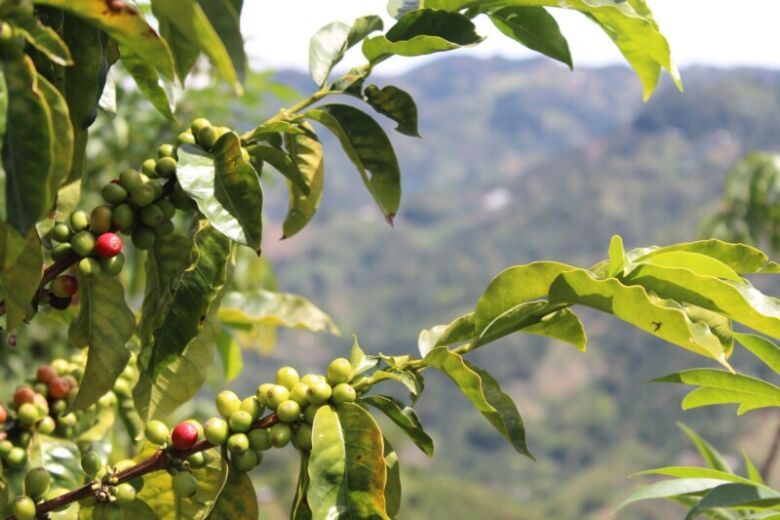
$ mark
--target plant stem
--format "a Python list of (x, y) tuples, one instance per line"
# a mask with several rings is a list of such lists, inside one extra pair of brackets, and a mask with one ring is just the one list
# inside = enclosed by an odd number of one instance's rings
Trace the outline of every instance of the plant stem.
[[(201, 452), (216, 447), (205, 439), (198, 442), (187, 450), (166, 449), (157, 451), (148, 458), (129, 468), (117, 474), (117, 484), (127, 482), (149, 473), (171, 468), (173, 459), (183, 460), (195, 453)], [(94, 496), (95, 492), (92, 488), (94, 481), (90, 481), (82, 486), (50, 500), (38, 504), (36, 510), (36, 517), (41, 520), (48, 518), (48, 513), (64, 507), (72, 503)], [(250, 429), (268, 429), (279, 421), (275, 412), (257, 420)], [(6, 520), (16, 520), (13, 515), (6, 518)]]

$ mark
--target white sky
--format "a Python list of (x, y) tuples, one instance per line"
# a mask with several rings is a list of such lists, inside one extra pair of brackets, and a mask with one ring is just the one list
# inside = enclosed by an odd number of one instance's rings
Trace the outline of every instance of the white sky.
[[(676, 62), (681, 66), (700, 64), (719, 66), (751, 65), (780, 68), (780, 30), (776, 27), (780, 16), (780, 0), (647, 0), (661, 28), (669, 39)], [(365, 14), (383, 14), (388, 28), (392, 21), (386, 13), (386, 0), (339, 0), (324, 2), (320, 0), (286, 0), (271, 3), (250, 0), (245, 3), (245, 13), (242, 17), (248, 52), (254, 68), (307, 68), (309, 38), (319, 27), (336, 20), (347, 22)], [(622, 62), (621, 56), (605, 33), (579, 13), (557, 9), (552, 10), (569, 42), (575, 65), (599, 65)], [(500, 55), (517, 59), (534, 55), (500, 33), (486, 19), (477, 25), (481, 33), (488, 38), (477, 47), (462, 52), (482, 56)], [(420, 58), (397, 57), (382, 64), (376, 71), (387, 74), (398, 73), (420, 64)], [(360, 63), (360, 49), (353, 49), (344, 62), (348, 65)]]

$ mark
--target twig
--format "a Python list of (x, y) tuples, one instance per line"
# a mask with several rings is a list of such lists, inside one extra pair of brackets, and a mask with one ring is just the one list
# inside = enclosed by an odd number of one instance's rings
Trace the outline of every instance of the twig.
[(780, 424), (778, 423), (773, 440), (761, 469), (761, 474), (764, 481), (768, 481), (775, 462), (780, 451)]

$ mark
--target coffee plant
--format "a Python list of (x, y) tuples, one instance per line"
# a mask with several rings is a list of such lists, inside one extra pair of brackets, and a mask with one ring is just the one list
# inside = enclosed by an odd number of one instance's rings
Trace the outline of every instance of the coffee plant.
[[(372, 414), (382, 413), (430, 457), (435, 447), (412, 407), (423, 394), (425, 370), (440, 370), (518, 453), (531, 457), (520, 412), (492, 375), (465, 358), (468, 353), (515, 332), (542, 335), (586, 349), (586, 333), (573, 308), (578, 305), (603, 311), (725, 368), (680, 373), (665, 380), (699, 385), (696, 404), (739, 401), (742, 411), (777, 404), (773, 391), (757, 397), (728, 363), (735, 341), (750, 349), (769, 340), (732, 331), (732, 320), (772, 338), (780, 337), (779, 301), (758, 291), (744, 276), (778, 274), (780, 268), (755, 247), (716, 240), (625, 250), (620, 236), (612, 238), (606, 260), (586, 269), (548, 260), (507, 268), (491, 282), (471, 313), (421, 332), (418, 355), (368, 354), (355, 342), (347, 357), (335, 357), (323, 374), (303, 374), (291, 366), (280, 367), (274, 381), (258, 381), (254, 395), (241, 396), (226, 390), (217, 394), (215, 418), (166, 423), (172, 413), (199, 393), (219, 342), (233, 331), (264, 324), (335, 331), (329, 317), (302, 297), (265, 290), (236, 290), (231, 281), (247, 261), (245, 251), (262, 254), (263, 182), (276, 171), (284, 177), (290, 195), (282, 235), (289, 240), (314, 218), (324, 191), (324, 159), (317, 129), (333, 133), (390, 225), (400, 206), (402, 174), (391, 142), (371, 110), (391, 120), (400, 134), (417, 137), (417, 107), (411, 95), (395, 86), (368, 84), (372, 69), (393, 56), (412, 57), (474, 46), (482, 42), (472, 19), (486, 16), (506, 37), (572, 67), (568, 45), (547, 7), (581, 12), (608, 34), (639, 77), (646, 99), (653, 93), (663, 68), (681, 85), (667, 43), (644, 0), (488, 1), (441, 0), (390, 2), (391, 28), (377, 15), (326, 25), (311, 38), (309, 59), (314, 92), (249, 129), (236, 129), (199, 117), (184, 126), (175, 116), (174, 94), (188, 76), (217, 73), (237, 95), (242, 94), (247, 62), (239, 29), (242, 0), (157, 0), (141, 4), (120, 0), (4, 0), (0, 2), (2, 178), (0, 221), (4, 347), (24, 350), (22, 331), (41, 313), (66, 323), (72, 354), (35, 368), (0, 408), (0, 511), (19, 520), (38, 518), (258, 518), (258, 506), (249, 472), (260, 464), (269, 449), (287, 449), (300, 457), (300, 471), (290, 518), (396, 518), (402, 505), (399, 459)], [(87, 144), (98, 110), (114, 113), (120, 68), (178, 133), (174, 142), (163, 142), (142, 163), (115, 173), (100, 190), (102, 204), (85, 208), (80, 187), (89, 186)], [(144, 253), (145, 292), (140, 306), (129, 306), (120, 277), (128, 250)], [(359, 45), (366, 62), (335, 78), (331, 73), (348, 50)], [(376, 384), (395, 381), (410, 396), (407, 401), (373, 391)], [(115, 446), (105, 437), (121, 423), (129, 445)], [(337, 95), (348, 102), (324, 102)]]

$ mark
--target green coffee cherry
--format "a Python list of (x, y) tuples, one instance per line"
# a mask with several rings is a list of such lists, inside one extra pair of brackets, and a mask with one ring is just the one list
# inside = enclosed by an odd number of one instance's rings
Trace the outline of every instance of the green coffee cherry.
[(240, 410), (241, 404), (240, 398), (233, 392), (228, 390), (224, 390), (217, 395), (216, 400), (216, 406), (219, 413), (225, 417), (230, 417), (232, 413)]
[(344, 358), (337, 358), (331, 362), (327, 370), (327, 379), (330, 384), (335, 386), (335, 385), (348, 382), (351, 378), (352, 374), (352, 368), (350, 362)]
[(247, 435), (250, 445), (253, 450), (257, 450), (264, 451), (270, 449), (272, 446), (268, 429), (262, 428), (251, 430)]
[(254, 468), (259, 462), (256, 452), (252, 450), (248, 450), (243, 452), (235, 454), (230, 458), (234, 468), (240, 472), (247, 472)]
[(81, 210), (77, 210), (72, 213), (70, 217), (70, 226), (73, 232), (77, 232), (85, 230), (89, 225), (89, 216), (86, 211)]
[(151, 228), (139, 224), (139, 225), (134, 226), (132, 233), (132, 243), (137, 249), (144, 250), (152, 249), (156, 240), (156, 236), (154, 232)]
[(308, 394), (309, 401), (314, 404), (323, 404), (329, 400), (332, 394), (332, 389), (330, 385), (326, 383), (322, 382), (316, 382), (309, 387)]
[(120, 184), (112, 182), (105, 185), (102, 189), (101, 193), (104, 200), (111, 204), (120, 204), (126, 200), (128, 196), (128, 191)]
[(131, 484), (127, 483), (122, 483), (115, 487), (113, 495), (116, 499), (116, 504), (121, 507), (122, 506), (126, 506), (133, 502), (136, 498), (136, 490)]
[(168, 427), (162, 421), (156, 420), (152, 420), (147, 423), (145, 429), (145, 436), (148, 441), (154, 444), (158, 445), (167, 444), (170, 432)]
[(187, 472), (179, 472), (174, 475), (173, 478), (172, 484), (174, 491), (179, 497), (186, 498), (190, 498), (197, 493), (197, 482), (194, 476)]
[(315, 382), (327, 382), (324, 376), (316, 374), (307, 374), (301, 378), (301, 382), (311, 387)]
[(0, 441), (0, 456), (4, 458), (8, 455), (13, 448), (14, 446), (12, 442), (8, 440), (2, 440), (4, 441)]
[(290, 393), (290, 399), (298, 403), (301, 407), (305, 407), (309, 402), (308, 398), (308, 394), (309, 386), (302, 382), (295, 385), (292, 389)]
[(190, 130), (192, 134), (197, 135), (198, 131), (203, 128), (213, 126), (208, 119), (204, 118), (197, 118), (192, 121), (191, 125)]
[(90, 227), (92, 232), (98, 234), (106, 233), (111, 230), (113, 213), (110, 206), (96, 206), (90, 214)]
[(175, 226), (173, 222), (168, 220), (152, 229), (154, 233), (157, 238), (169, 235), (175, 231)]
[(90, 256), (94, 250), (95, 246), (95, 239), (93, 234), (88, 231), (79, 231), (72, 237), (71, 244), (75, 253), (82, 257)]
[(142, 208), (140, 212), (141, 221), (145, 224), (151, 227), (155, 227), (163, 223), (165, 220), (164, 214), (161, 208), (160, 208), (155, 204), (151, 204), (147, 206)]
[(274, 386), (272, 383), (264, 383), (259, 385), (256, 393), (256, 397), (259, 403), (263, 404), (264, 406), (268, 406), (267, 399), (267, 394), (270, 389)]
[(40, 417), (38, 408), (34, 404), (30, 403), (23, 403), (19, 408), (17, 412), (17, 418), (20, 424), (27, 426), (31, 426), (37, 422)]
[(65, 243), (59, 244), (53, 248), (51, 253), (52, 259), (56, 261), (63, 259), (67, 256), (73, 253), (73, 248), (71, 244), (67, 242)]
[(58, 419), (59, 424), (64, 427), (74, 427), (77, 423), (77, 416), (73, 413), (69, 413), (64, 415), (61, 415)]
[(176, 209), (174, 205), (170, 201), (166, 199), (161, 199), (154, 204), (160, 208), (163, 213), (165, 220), (170, 220), (175, 214)]
[(185, 193), (183, 189), (177, 181), (174, 186), (173, 192), (170, 194), (169, 199), (176, 209), (179, 209), (184, 211), (188, 211), (196, 207), (196, 203)]
[(196, 139), (191, 131), (184, 131), (177, 136), (176, 141), (177, 145), (180, 146), (184, 144), (196, 144)]
[(156, 173), (162, 178), (171, 178), (175, 176), (177, 167), (177, 161), (172, 157), (163, 157), (157, 161), (156, 168)]
[(222, 126), (220, 127), (216, 127), (215, 130), (216, 134), (216, 138), (215, 142), (224, 135), (232, 131), (229, 127)]
[(52, 239), (58, 242), (64, 243), (69, 241), (72, 235), (70, 227), (66, 223), (62, 222), (57, 222), (52, 229), (51, 235)]
[(241, 403), (240, 410), (244, 411), (250, 414), (253, 421), (257, 420), (261, 415), (263, 411), (263, 406), (258, 400), (255, 396), (251, 396), (244, 399)]
[(142, 165), (142, 172), (149, 177), (153, 177), (156, 176), (156, 165), (157, 161), (151, 158), (144, 161)]
[(24, 484), (25, 494), (34, 498), (38, 498), (47, 493), (50, 487), (52, 480), (51, 476), (45, 468), (41, 467), (36, 467), (27, 472), (24, 479)]
[(289, 390), (285, 387), (280, 385), (274, 385), (266, 392), (266, 402), (268, 406), (272, 408), (276, 408), (282, 403), (288, 400), (290, 396)]
[(227, 442), (227, 446), (228, 450), (232, 453), (240, 453), (245, 451), (249, 449), (249, 441), (247, 435), (243, 433), (236, 433), (229, 436)]
[(272, 446), (277, 448), (281, 448), (287, 445), (290, 441), (292, 437), (292, 429), (288, 424), (278, 423), (269, 428), (269, 434)]
[(332, 397), (331, 398), (333, 402), (337, 404), (350, 403), (355, 401), (357, 397), (356, 392), (352, 386), (346, 383), (337, 384), (333, 389)]
[(249, 431), (253, 422), (252, 415), (248, 412), (242, 410), (238, 410), (230, 414), (228, 421), (231, 431), (243, 433)]
[(54, 419), (49, 416), (45, 416), (37, 423), (36, 427), (38, 432), (44, 435), (49, 435), (53, 433), (56, 429), (56, 423)]
[(166, 143), (161, 145), (158, 149), (158, 158), (176, 158), (176, 150), (174, 145)]
[(216, 130), (213, 126), (206, 126), (199, 129), (196, 134), (197, 144), (208, 150), (212, 148), (215, 143), (217, 139), (217, 135)]
[(81, 275), (85, 277), (90, 277), (94, 275), (99, 272), (100, 268), (100, 264), (96, 259), (89, 257), (85, 257), (80, 260), (78, 264), (78, 268)]
[(121, 204), (114, 208), (112, 215), (112, 221), (114, 226), (120, 231), (125, 232), (132, 228), (135, 218), (135, 212), (129, 204)]
[(149, 182), (138, 185), (130, 191), (130, 200), (139, 207), (144, 207), (154, 202), (156, 197), (156, 188)]
[(187, 457), (187, 461), (192, 469), (199, 469), (205, 467), (208, 461), (204, 452), (196, 452)]
[(29, 497), (24, 495), (16, 497), (11, 507), (11, 511), (17, 520), (35, 520), (36, 516), (36, 506), (34, 501)]
[(93, 451), (90, 451), (82, 455), (81, 460), (81, 465), (82, 469), (86, 475), (92, 477), (96, 475), (101, 470), (103, 466), (103, 462), (99, 454)]
[(300, 380), (298, 372), (294, 368), (287, 366), (279, 368), (276, 374), (276, 384), (283, 386), (289, 390), (291, 390)]
[(122, 185), (128, 193), (132, 193), (133, 190), (144, 183), (144, 179), (138, 171), (133, 169), (127, 169), (121, 173), (119, 178), (121, 187)]
[(27, 454), (26, 450), (20, 447), (16, 446), (10, 450), (5, 459), (9, 467), (14, 469), (18, 469), (22, 468), (26, 465), (27, 459)]
[(111, 276), (115, 276), (119, 274), (122, 270), (125, 262), (125, 257), (123, 253), (120, 253), (115, 256), (108, 258), (101, 258), (98, 260), (100, 267), (104, 273)]
[(294, 440), (296, 445), (301, 449), (307, 451), (311, 450), (312, 446), (312, 429), (311, 425), (305, 423), (300, 425), (295, 433), (295, 436)]
[(301, 411), (300, 405), (296, 402), (292, 400), (287, 400), (280, 404), (277, 409), (277, 414), (280, 421), (287, 423), (295, 422), (299, 419)]

